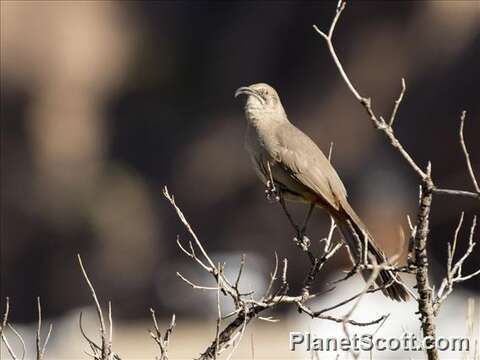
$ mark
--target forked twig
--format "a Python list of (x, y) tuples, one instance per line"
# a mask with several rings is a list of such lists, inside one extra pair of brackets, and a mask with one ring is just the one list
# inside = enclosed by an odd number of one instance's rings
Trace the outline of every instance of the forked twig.
[(108, 306), (109, 329), (107, 333), (103, 312), (94, 287), (88, 276), (83, 264), (80, 254), (77, 254), (78, 261), (84, 278), (90, 290), (95, 306), (100, 325), (100, 333), (101, 343), (99, 346), (87, 336), (82, 326), (82, 313), (80, 313), (79, 322), (80, 329), (82, 334), (89, 344), (94, 354), (89, 354), (96, 360), (113, 360), (111, 359), (121, 360), (118, 354), (113, 353), (112, 349), (113, 327), (111, 309), (111, 305), (109, 301)]
[(173, 314), (171, 320), (170, 324), (165, 332), (163, 337), (159, 327), (154, 309), (151, 308), (150, 310), (153, 322), (155, 329), (154, 331), (150, 330), (149, 333), (152, 338), (157, 344), (160, 350), (160, 357), (155, 358), (158, 360), (168, 360), (168, 348), (170, 340), (171, 335), (176, 324), (176, 319), (175, 314)]
[(463, 267), (464, 263), (471, 255), (476, 245), (474, 239), (477, 217), (474, 215), (468, 238), (468, 247), (464, 254), (455, 263), (454, 260), (456, 253), (458, 235), (462, 226), (464, 217), (464, 213), (462, 212), (459, 222), (455, 230), (453, 240), (448, 246), (447, 273), (440, 286), (433, 304), (435, 313), (437, 315), (442, 304), (451, 293), (453, 290), (455, 284), (466, 281), (476, 276), (480, 275), (480, 269), (477, 270), (468, 275), (463, 275)]
[(23, 351), (21, 358), (23, 360), (26, 352), (26, 348), (25, 343), (21, 335), (8, 323), (8, 319), (10, 310), (10, 301), (9, 297), (6, 297), (5, 308), (4, 312), (0, 326), (0, 339), (5, 345), (9, 354), (13, 360), (18, 360), (19, 358), (14, 351), (9, 342), (5, 334), (4, 330), (9, 327), (19, 340), (21, 342)]
[(46, 347), (50, 338), (53, 326), (52, 324), (49, 325), (49, 329), (46, 337), (45, 340), (42, 345), (41, 335), (42, 321), (42, 309), (40, 299), (40, 297), (37, 297), (38, 322), (36, 338), (36, 356), (37, 360), (42, 360), (45, 352)]

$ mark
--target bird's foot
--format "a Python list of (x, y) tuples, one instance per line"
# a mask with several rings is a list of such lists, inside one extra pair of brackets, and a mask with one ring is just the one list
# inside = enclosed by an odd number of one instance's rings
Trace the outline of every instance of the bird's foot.
[(275, 185), (273, 181), (268, 180), (266, 186), (265, 194), (268, 201), (271, 203), (279, 202), (280, 200), (280, 196), (278, 188)]
[(342, 280), (342, 281), (348, 279), (353, 276), (357, 274), (361, 269), (362, 265), (360, 262), (356, 262), (350, 271), (348, 271)]
[[(298, 237), (294, 237), (293, 241), (295, 242), (297, 246), (298, 246), (304, 251), (308, 251), (309, 248), (311, 243), (310, 239), (305, 235), (302, 234), (302, 235)], [(301, 240), (298, 239), (301, 238)]]

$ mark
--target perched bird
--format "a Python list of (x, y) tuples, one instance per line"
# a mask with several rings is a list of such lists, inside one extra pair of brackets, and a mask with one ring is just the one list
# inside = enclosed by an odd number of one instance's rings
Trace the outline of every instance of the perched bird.
[[(264, 83), (258, 83), (245, 87), (241, 87), (235, 91), (235, 98), (243, 94), (247, 97), (244, 110), (247, 121), (245, 144), (257, 173), (267, 187), (271, 176), (283, 199), (306, 203), (325, 209), (334, 219), (352, 255), (359, 261), (364, 253), (363, 246), (367, 244), (368, 257), (372, 256), (378, 264), (384, 263), (386, 258), (373, 239), (367, 228), (348, 202), (346, 190), (339, 176), (327, 158), (315, 143), (309, 137), (290, 122), (275, 89)], [(391, 271), (382, 270), (375, 281), (378, 286), (383, 287), (382, 291), (386, 297), (399, 301), (407, 301), (409, 296), (398, 276)], [(371, 272), (365, 269), (362, 274), (367, 281)]]

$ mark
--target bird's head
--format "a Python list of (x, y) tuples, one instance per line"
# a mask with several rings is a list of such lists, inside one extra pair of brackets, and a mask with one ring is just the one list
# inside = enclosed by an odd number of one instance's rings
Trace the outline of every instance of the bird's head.
[(286, 119), (286, 115), (277, 92), (274, 88), (267, 84), (263, 83), (257, 83), (252, 85), (238, 88), (235, 93), (235, 97), (242, 95), (248, 96), (245, 105), (245, 112), (248, 119), (256, 122), (266, 120), (264, 121), (273, 120), (281, 120)]

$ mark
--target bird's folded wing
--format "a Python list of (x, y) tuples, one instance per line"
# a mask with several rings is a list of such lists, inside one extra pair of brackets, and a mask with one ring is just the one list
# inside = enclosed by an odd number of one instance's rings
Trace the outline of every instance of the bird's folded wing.
[(292, 126), (283, 129), (277, 134), (278, 144), (276, 159), (277, 161), (289, 175), (326, 201), (329, 205), (338, 210), (341, 204), (346, 198), (346, 191), (337, 173), (323, 153), (313, 141), (305, 134), (296, 128)]

